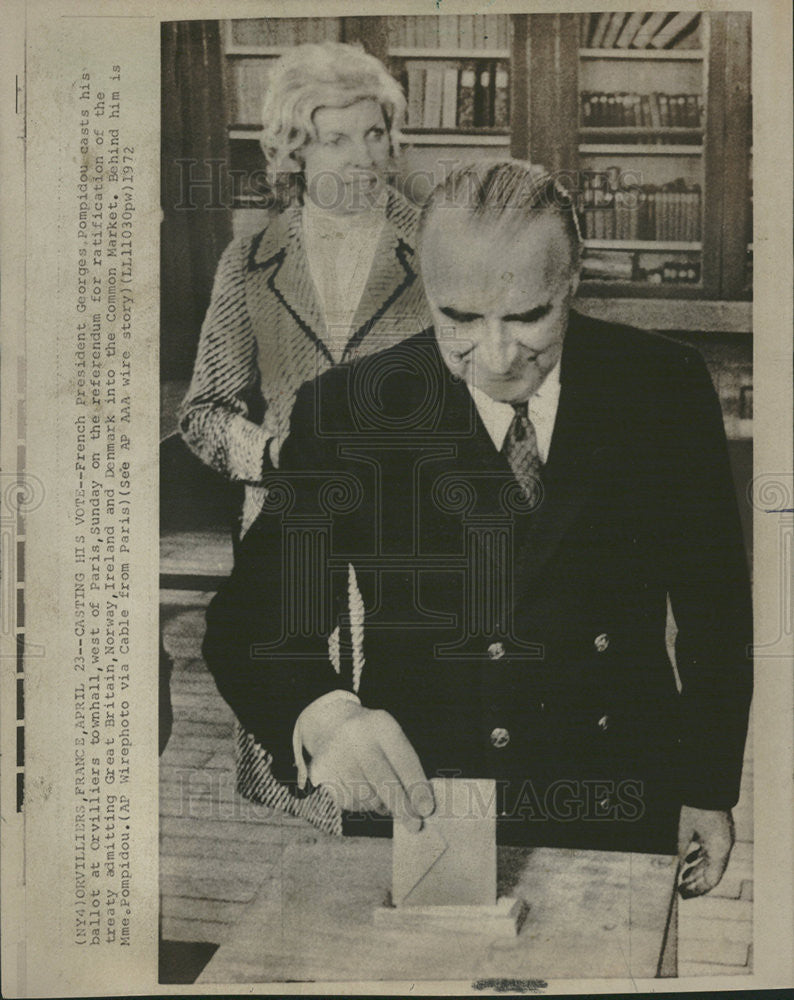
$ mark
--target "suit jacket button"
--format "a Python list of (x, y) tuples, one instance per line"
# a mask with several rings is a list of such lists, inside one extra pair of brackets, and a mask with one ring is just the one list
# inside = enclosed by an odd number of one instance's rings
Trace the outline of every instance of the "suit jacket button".
[(598, 721), (597, 725), (602, 731), (606, 731), (609, 727), (609, 718), (607, 715), (603, 715)]
[(490, 644), (487, 651), (488, 655), (491, 660), (500, 660), (505, 654), (505, 646), (500, 642), (495, 642)]
[(510, 740), (510, 735), (507, 729), (500, 727), (495, 727), (490, 734), (490, 741), (493, 747), (497, 749), (505, 748)]
[(602, 653), (606, 651), (610, 643), (610, 639), (607, 633), (600, 633), (594, 640), (594, 645), (598, 653)]

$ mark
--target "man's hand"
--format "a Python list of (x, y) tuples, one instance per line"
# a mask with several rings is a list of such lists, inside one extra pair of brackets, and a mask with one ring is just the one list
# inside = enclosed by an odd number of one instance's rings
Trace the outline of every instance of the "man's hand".
[(325, 785), (340, 808), (350, 811), (372, 811), (393, 816), (404, 823), (409, 830), (419, 832), (424, 818), (432, 814), (435, 805), (432, 788), (426, 778), (418, 756), (397, 722), (387, 711), (366, 709), (352, 700), (308, 707), (301, 722), (303, 742), (312, 759), (308, 773), (314, 785)]
[(730, 811), (703, 810), (682, 805), (679, 822), (678, 847), (681, 870), (679, 889), (682, 898), (689, 898), (706, 894), (719, 883), (727, 865), (735, 837), (734, 825)]

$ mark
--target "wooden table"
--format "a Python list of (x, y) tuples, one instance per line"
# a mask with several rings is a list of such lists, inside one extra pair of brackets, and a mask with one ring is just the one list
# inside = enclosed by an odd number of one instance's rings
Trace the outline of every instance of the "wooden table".
[(499, 848), (499, 895), (519, 896), (529, 903), (529, 912), (517, 938), (492, 939), (477, 933), (411, 933), (373, 925), (373, 910), (387, 902), (391, 881), (391, 841), (365, 838), (321, 839), (314, 843), (289, 845), (282, 850), (281, 875), (266, 884), (199, 977), (198, 983), (261, 983), (279, 981), (366, 981), (473, 980), (494, 978), (549, 979), (576, 978), (646, 978), (676, 974), (675, 859), (669, 856), (547, 849)]

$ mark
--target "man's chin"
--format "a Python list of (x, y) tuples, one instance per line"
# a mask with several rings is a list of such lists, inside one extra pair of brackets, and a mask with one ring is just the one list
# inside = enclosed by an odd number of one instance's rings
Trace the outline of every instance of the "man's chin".
[(526, 401), (536, 389), (522, 380), (514, 380), (494, 382), (483, 382), (475, 380), (474, 384), (478, 389), (494, 401), (509, 404)]

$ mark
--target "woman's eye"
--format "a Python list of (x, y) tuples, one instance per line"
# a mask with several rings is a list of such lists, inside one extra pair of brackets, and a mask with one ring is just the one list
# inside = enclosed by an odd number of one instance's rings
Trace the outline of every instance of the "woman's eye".
[(378, 127), (371, 130), (370, 133), (370, 138), (377, 140), (383, 139), (386, 133), (383, 128)]

